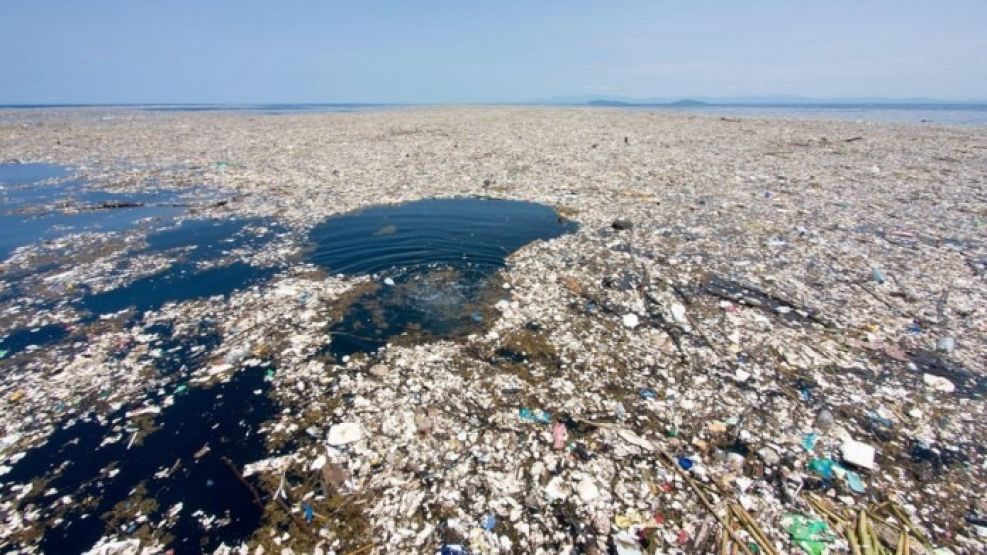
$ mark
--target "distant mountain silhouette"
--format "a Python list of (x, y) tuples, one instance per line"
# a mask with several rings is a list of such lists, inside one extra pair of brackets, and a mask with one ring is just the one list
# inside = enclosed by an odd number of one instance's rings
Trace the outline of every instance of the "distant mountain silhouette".
[(624, 107), (640, 105), (635, 103), (616, 100), (592, 100), (587, 102), (587, 105), (591, 106), (608, 107)]

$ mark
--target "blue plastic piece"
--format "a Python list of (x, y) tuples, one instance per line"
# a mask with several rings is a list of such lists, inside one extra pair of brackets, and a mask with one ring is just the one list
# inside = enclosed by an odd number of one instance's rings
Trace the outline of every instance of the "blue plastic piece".
[(818, 433), (812, 432), (805, 436), (802, 443), (802, 447), (808, 452), (814, 451), (813, 450), (818, 438)]
[(852, 471), (847, 471), (845, 475), (848, 484), (851, 490), (857, 493), (865, 493), (866, 488), (863, 482), (860, 477), (856, 472)]

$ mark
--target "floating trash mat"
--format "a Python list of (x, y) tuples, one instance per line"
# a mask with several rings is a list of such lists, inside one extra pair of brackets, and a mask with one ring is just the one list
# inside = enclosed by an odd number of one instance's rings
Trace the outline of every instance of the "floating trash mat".
[[(103, 539), (119, 539), (170, 548), (179, 553), (207, 552), (249, 540), (264, 519), (265, 508), (251, 477), (240, 475), (245, 465), (275, 456), (257, 430), (278, 418), (279, 410), (267, 390), (277, 374), (273, 362), (225, 348), (219, 326), (209, 316), (198, 322), (146, 322), (137, 317), (124, 323), (95, 317), (128, 309), (155, 310), (167, 302), (223, 295), (269, 278), (281, 268), (254, 266), (244, 261), (287, 231), (268, 220), (189, 220), (152, 231), (133, 254), (160, 256), (171, 262), (165, 270), (130, 281), (118, 288), (76, 296), (73, 305), (91, 316), (75, 330), (104, 325), (141, 326), (138, 341), (122, 340), (108, 359), (132, 360), (148, 377), (141, 397), (121, 405), (108, 405), (108, 391), (94, 392), (81, 416), (70, 407), (44, 443), (12, 456), (8, 451), (0, 477), (0, 494), (19, 512), (32, 513), (36, 525), (21, 530), (30, 534), (0, 541), (0, 549), (35, 548), (44, 552), (81, 553)], [(328, 331), (328, 351), (340, 358), (352, 352), (371, 352), (401, 336), (413, 341), (462, 336), (489, 324), (496, 301), (509, 295), (496, 274), (511, 253), (532, 241), (554, 238), (577, 229), (575, 223), (562, 220), (550, 207), (524, 202), (468, 198), (431, 200), (371, 208), (329, 219), (311, 231), (308, 260), (332, 273), (375, 277), (341, 307), (341, 316)], [(30, 344), (65, 340), (57, 329), (19, 329), (4, 338), (22, 359)], [(212, 375), (214, 369), (225, 377), (201, 383), (195, 376)]]
[(313, 229), (310, 238), (314, 246), (309, 256), (311, 261), (333, 273), (351, 275), (369, 274), (378, 278), (376, 284), (344, 309), (342, 319), (328, 330), (331, 337), (330, 352), (338, 358), (356, 352), (370, 352), (405, 334), (415, 340), (464, 336), (483, 327), (496, 300), (505, 294), (495, 275), (510, 254), (532, 241), (553, 238), (575, 230), (578, 224), (562, 219), (551, 207), (528, 202), (474, 198), (424, 200), (397, 205), (375, 207), (332, 218)]

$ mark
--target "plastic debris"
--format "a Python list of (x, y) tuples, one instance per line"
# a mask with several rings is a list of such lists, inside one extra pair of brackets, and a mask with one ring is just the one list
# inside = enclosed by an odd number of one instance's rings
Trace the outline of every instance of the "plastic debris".
[(586, 477), (577, 484), (576, 491), (577, 494), (583, 503), (590, 503), (599, 497), (599, 491), (593, 479), (589, 477)]
[(540, 409), (521, 408), (519, 411), (519, 415), (521, 419), (542, 424), (547, 424), (551, 422), (551, 417), (548, 413)]
[(670, 312), (674, 321), (680, 324), (684, 325), (688, 325), (689, 321), (686, 315), (686, 311), (685, 306), (680, 303), (673, 303), (670, 307)]
[(363, 438), (363, 433), (362, 428), (359, 423), (343, 423), (332, 426), (329, 430), (327, 440), (328, 445), (339, 446), (350, 444), (359, 441)]
[(808, 463), (808, 467), (811, 471), (815, 472), (825, 479), (832, 479), (834, 476), (834, 463), (831, 459), (825, 458), (816, 458), (818, 459), (813, 459)]
[(554, 501), (565, 499), (568, 495), (567, 488), (563, 479), (561, 476), (556, 476), (550, 480), (544, 489), (545, 493), (549, 500)]
[(846, 462), (865, 469), (875, 469), (875, 456), (876, 452), (875, 448), (867, 444), (851, 439), (843, 442), (841, 449), (842, 458)]
[(802, 443), (803, 449), (808, 452), (813, 452), (816, 442), (818, 438), (818, 433), (813, 432), (804, 436)]
[(565, 425), (559, 422), (556, 422), (553, 427), (553, 449), (560, 450), (565, 448), (566, 442), (568, 435)]
[(952, 337), (939, 337), (936, 343), (936, 347), (938, 351), (946, 353), (950, 353), (954, 350), (955, 346), (955, 339)]
[(617, 555), (640, 555), (643, 553), (641, 549), (640, 544), (636, 536), (625, 530), (618, 533), (613, 536), (614, 541), (614, 545)]
[(803, 551), (810, 555), (822, 555), (827, 549), (828, 544), (835, 540), (835, 535), (830, 532), (827, 525), (824, 521), (811, 519), (797, 514), (786, 514), (782, 520), (782, 524), (789, 533), (791, 541)]
[(830, 429), (830, 427), (835, 423), (835, 418), (830, 410), (823, 408), (817, 414), (814, 425), (818, 429), (824, 432)]
[[(699, 115), (521, 108), (438, 109), (280, 118), (61, 110), (5, 111), (0, 126), (7, 157), (36, 157), (73, 163), (84, 180), (131, 195), (157, 183), (181, 193), (182, 217), (216, 226), (258, 218), (239, 234), (270, 238), (260, 245), (220, 241), (157, 249), (154, 236), (174, 227), (169, 215), (121, 231), (84, 229), (20, 247), (0, 260), (3, 437), (13, 436), (0, 457), (0, 551), (37, 552), (44, 537), (83, 525), (105, 545), (131, 530), (142, 539), (133, 549), (165, 553), (170, 502), (184, 475), (222, 502), (228, 487), (250, 495), (236, 477), (240, 470), (270, 509), (292, 512), (242, 520), (238, 510), (182, 510), (180, 521), (201, 527), (202, 551), (255, 552), (248, 538), (260, 538), (265, 552), (477, 552), (637, 552), (713, 551), (722, 529), (690, 488), (674, 455), (685, 454), (694, 465), (686, 474), (722, 509), (746, 506), (778, 552), (789, 535), (776, 516), (799, 510), (814, 487), (837, 516), (894, 498), (918, 531), (956, 553), (983, 552), (983, 538), (964, 517), (978, 500), (984, 435), (983, 367), (983, 223), (968, 211), (986, 174), (977, 152), (982, 129), (745, 118), (739, 124)], [(315, 264), (308, 255), (309, 231), (334, 214), (437, 196), (489, 195), (552, 203), (559, 216), (579, 220), (577, 232), (523, 246), (492, 274), (481, 298), (473, 303), (452, 269), (431, 267), (428, 278), (411, 266), (357, 275)], [(118, 296), (180, 268), (195, 278), (177, 283), (179, 290), (229, 279), (229, 268), (265, 269), (256, 279), (190, 299), (87, 313), (83, 296)], [(385, 312), (356, 299), (377, 299), (397, 294), (411, 313), (448, 315), (455, 334), (375, 336)], [(839, 457), (848, 432), (881, 452), (879, 472), (830, 461), (828, 484), (809, 466), (813, 458)], [(119, 461), (100, 461), (82, 489), (69, 481), (78, 464), (51, 481), (64, 459), (44, 449), (78, 438), (64, 453), (126, 453)], [(360, 422), (360, 441), (330, 446), (331, 427)], [(148, 458), (147, 492), (119, 505), (138, 484), (128, 464)], [(159, 439), (179, 429), (196, 440), (149, 458)], [(304, 523), (303, 503), (313, 507), (312, 538), (275, 516)], [(32, 331), (50, 325), (71, 331), (49, 343)], [(952, 383), (948, 397), (923, 381), (926, 373)], [(224, 193), (222, 207), (193, 190), (200, 185)], [(117, 508), (110, 520), (77, 517), (83, 501), (95, 515)], [(44, 203), (36, 220), (64, 216), (56, 203)], [(555, 450), (558, 420), (567, 426), (566, 448)], [(632, 232), (611, 230), (617, 217), (636, 223)], [(174, 426), (176, 411), (192, 413), (193, 425)], [(367, 328), (338, 328), (357, 312)], [(218, 172), (214, 162), (232, 152), (239, 158)], [(354, 231), (377, 241), (382, 224)], [(249, 375), (243, 396), (225, 389)], [(867, 275), (879, 264), (885, 283), (878, 285)], [(812, 431), (819, 435), (810, 454), (802, 444)], [(197, 462), (192, 455), (207, 442), (213, 450)], [(3, 182), (2, 203), (20, 193)], [(209, 416), (188, 406), (224, 406)], [(153, 404), (162, 412), (124, 416)], [(951, 352), (937, 344), (946, 336), (956, 338)], [(587, 159), (585, 136), (600, 143)], [(495, 514), (499, 526), (485, 530), (486, 514)], [(868, 168), (877, 160), (885, 170), (875, 178)], [(262, 523), (237, 537), (245, 522)], [(217, 425), (215, 437), (194, 436)]]
[(851, 490), (857, 493), (863, 493), (867, 490), (860, 476), (856, 472), (847, 470), (845, 474), (845, 478), (849, 487), (851, 488)]
[(624, 326), (630, 329), (636, 328), (639, 324), (639, 316), (633, 313), (628, 313), (630, 314), (625, 314), (622, 318), (622, 322)]
[(923, 382), (930, 388), (945, 393), (953, 393), (956, 388), (954, 383), (948, 379), (943, 377), (926, 373), (923, 376)]

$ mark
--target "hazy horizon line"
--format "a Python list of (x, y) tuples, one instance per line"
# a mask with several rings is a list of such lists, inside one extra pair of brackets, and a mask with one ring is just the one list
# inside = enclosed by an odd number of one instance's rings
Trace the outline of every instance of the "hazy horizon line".
[(6, 108), (29, 107), (102, 107), (177, 106), (374, 106), (446, 106), (469, 105), (473, 106), (522, 105), (583, 105), (594, 102), (605, 102), (648, 105), (662, 105), (691, 102), (713, 105), (787, 105), (887, 104), (892, 105), (987, 105), (987, 99), (951, 99), (916, 97), (817, 97), (793, 95), (734, 95), (721, 97), (704, 95), (695, 95), (676, 97), (628, 97), (620, 95), (560, 95), (554, 97), (519, 100), (445, 101), (426, 101), (404, 102), (382, 101), (166, 101), (86, 102), (82, 101), (60, 102), (0, 102), (0, 107)]

